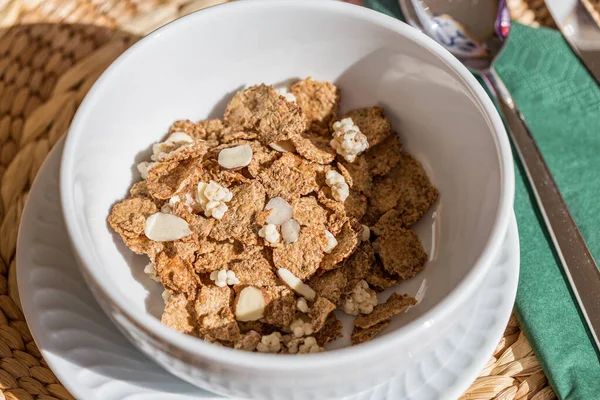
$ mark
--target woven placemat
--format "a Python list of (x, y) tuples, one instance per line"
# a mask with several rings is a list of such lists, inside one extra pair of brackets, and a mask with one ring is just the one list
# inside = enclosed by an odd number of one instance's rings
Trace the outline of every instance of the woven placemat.
[[(199, 9), (226, 1), (219, 0), (0, 0), (0, 399), (38, 400), (73, 399), (47, 366), (33, 340), (22, 312), (16, 281), (15, 248), (20, 217), (31, 184), (46, 155), (66, 130), (78, 105), (96, 79), (113, 60), (140, 37), (171, 20)], [(556, 399), (530, 346), (520, 330), (518, 322), (513, 315), (492, 358), (478, 379), (462, 398), (467, 399)], [(532, 25), (553, 25), (542, 0), (514, 0), (508, 2), (515, 20)]]

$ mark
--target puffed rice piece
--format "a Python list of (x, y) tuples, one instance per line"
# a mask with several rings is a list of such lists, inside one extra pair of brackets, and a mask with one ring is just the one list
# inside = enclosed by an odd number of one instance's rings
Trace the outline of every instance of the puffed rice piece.
[(283, 97), (289, 102), (295, 103), (298, 101), (297, 100), (294, 94), (290, 92), (289, 92), (288, 88), (284, 88), (286, 87), (282, 88), (276, 89), (277, 94)]
[(378, 302), (376, 293), (369, 288), (368, 284), (365, 280), (361, 280), (352, 291), (352, 292), (342, 299), (342, 305), (344, 312), (351, 315), (370, 314)]
[(334, 170), (329, 170), (326, 174), (326, 183), (331, 189), (332, 195), (335, 200), (342, 202), (346, 200), (350, 193), (349, 190), (349, 186), (346, 182), (344, 178), (341, 174)]
[(324, 351), (324, 348), (319, 346), (315, 338), (311, 336), (304, 338), (300, 338), (291, 340), (287, 345), (288, 351), (291, 354), (307, 354), (316, 353)]
[(256, 348), (258, 352), (265, 353), (276, 353), (280, 352), (282, 348), (281, 344), (282, 340), (282, 335), (278, 332), (274, 332), (271, 334), (262, 336), (261, 340), (258, 344)]
[(351, 163), (355, 161), (357, 156), (369, 148), (369, 144), (367, 138), (354, 123), (351, 118), (345, 118), (340, 121), (334, 122), (333, 127), (334, 131), (333, 138), (330, 142), (330, 144), (336, 151), (340, 155), (347, 161)]
[(240, 284), (240, 280), (236, 276), (234, 271), (223, 269), (217, 271), (213, 271), (210, 275), (210, 279), (215, 282), (215, 285), (219, 287), (230, 286)]
[(280, 235), (278, 231), (277, 232), (277, 227), (273, 224), (266, 224), (260, 229), (258, 233), (260, 237), (264, 238), (267, 242), (274, 243), (278, 242), (280, 237)]
[(224, 203), (230, 202), (233, 197), (233, 194), (230, 190), (211, 180), (209, 183), (201, 182), (198, 183), (196, 197), (198, 202), (204, 211), (205, 216), (214, 218), (219, 220), (222, 219), (225, 214), (228, 210), (228, 206)]
[(314, 331), (312, 324), (309, 322), (307, 322), (300, 318), (296, 318), (291, 324), (290, 329), (295, 337), (298, 338), (311, 335)]

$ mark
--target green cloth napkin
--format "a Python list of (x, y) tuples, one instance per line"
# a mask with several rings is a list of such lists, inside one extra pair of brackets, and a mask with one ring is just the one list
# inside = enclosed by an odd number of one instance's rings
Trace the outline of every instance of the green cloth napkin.
[[(543, 28), (535, 29), (514, 23), (512, 27), (509, 41), (496, 67), (524, 116), (594, 257), (599, 261), (600, 251), (600, 168), (600, 88), (571, 51), (559, 32)], [(557, 395), (564, 400), (600, 399), (600, 362), (588, 332), (546, 232), (520, 165), (515, 166), (517, 177), (515, 207), (519, 228), (521, 248), (521, 270), (516, 305), (519, 320)], [(402, 16), (397, 0), (365, 0), (364, 5), (398, 18)]]

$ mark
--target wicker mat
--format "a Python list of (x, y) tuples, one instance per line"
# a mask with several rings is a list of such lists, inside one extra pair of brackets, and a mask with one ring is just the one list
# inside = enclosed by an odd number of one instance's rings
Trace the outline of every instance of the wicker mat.
[[(44, 400), (73, 398), (60, 383), (44, 362), (33, 340), (21, 310), (16, 281), (15, 248), (20, 217), (31, 183), (48, 152), (66, 130), (78, 105), (96, 79), (113, 60), (141, 36), (178, 17), (225, 0), (0, 0), (0, 297), (0, 399)], [(468, 399), (556, 399), (514, 316), (488, 365), (463, 398)], [(516, 20), (533, 25), (552, 25), (551, 19), (541, 0), (508, 0)]]

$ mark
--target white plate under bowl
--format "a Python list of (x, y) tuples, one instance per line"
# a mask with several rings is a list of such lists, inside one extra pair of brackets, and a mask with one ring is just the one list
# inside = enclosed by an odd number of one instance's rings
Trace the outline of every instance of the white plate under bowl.
[[(23, 309), (33, 336), (44, 358), (67, 389), (80, 400), (165, 400), (216, 399), (221, 397), (193, 386), (173, 376), (148, 359), (123, 337), (97, 304), (78, 269), (65, 226), (59, 200), (58, 175), (63, 144), (62, 140), (56, 146), (40, 170), (32, 188), (22, 218), (17, 249), (17, 278)], [(510, 315), (516, 294), (519, 265), (519, 244), (516, 224), (514, 217), (498, 258), (476, 294), (460, 310), (445, 336), (424, 352), (412, 356), (411, 368), (390, 381), (366, 392), (356, 394), (352, 399), (363, 400), (388, 399), (449, 400), (458, 398), (468, 387), (486, 363), (502, 334)]]

